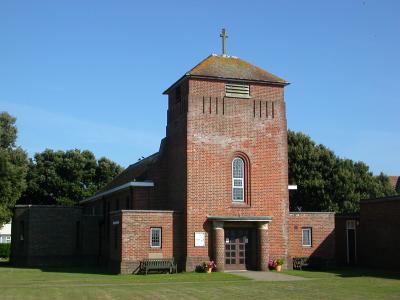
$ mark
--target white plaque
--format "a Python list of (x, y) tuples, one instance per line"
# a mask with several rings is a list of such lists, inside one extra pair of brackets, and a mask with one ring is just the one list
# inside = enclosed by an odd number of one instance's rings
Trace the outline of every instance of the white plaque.
[(205, 232), (195, 232), (195, 247), (204, 247), (205, 245)]

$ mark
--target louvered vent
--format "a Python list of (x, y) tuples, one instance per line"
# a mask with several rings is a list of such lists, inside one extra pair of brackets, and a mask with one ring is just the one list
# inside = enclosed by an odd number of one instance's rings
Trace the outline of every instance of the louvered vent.
[(249, 85), (239, 84), (227, 83), (225, 86), (225, 92), (227, 97), (246, 98), (250, 98), (250, 89)]

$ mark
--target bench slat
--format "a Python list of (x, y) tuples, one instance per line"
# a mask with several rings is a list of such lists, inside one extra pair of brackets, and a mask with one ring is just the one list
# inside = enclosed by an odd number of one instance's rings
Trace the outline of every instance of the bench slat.
[(177, 267), (175, 263), (173, 258), (166, 258), (164, 259), (144, 259), (141, 263), (141, 271), (145, 271), (145, 275), (150, 270), (161, 270), (168, 269), (170, 273), (174, 270), (177, 272)]

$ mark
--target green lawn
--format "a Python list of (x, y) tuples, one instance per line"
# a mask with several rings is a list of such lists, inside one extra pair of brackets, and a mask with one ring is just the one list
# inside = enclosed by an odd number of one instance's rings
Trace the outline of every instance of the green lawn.
[(0, 300), (13, 299), (69, 299), (114, 299), (118, 300), (133, 299), (263, 299), (400, 299), (400, 274), (385, 272), (375, 272), (367, 270), (348, 270), (344, 269), (330, 272), (292, 271), (286, 271), (285, 273), (309, 278), (311, 280), (286, 282), (257, 282), (235, 275), (223, 273), (202, 274), (196, 273), (185, 273), (169, 275), (159, 274), (145, 276), (141, 275), (107, 275), (95, 270), (71, 269), (32, 269), (14, 268), (3, 265), (0, 269)]

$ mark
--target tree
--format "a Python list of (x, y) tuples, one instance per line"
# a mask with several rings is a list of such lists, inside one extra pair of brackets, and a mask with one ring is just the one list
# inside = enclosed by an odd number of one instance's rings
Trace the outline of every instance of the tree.
[(97, 162), (97, 164), (95, 174), (95, 183), (98, 190), (101, 189), (113, 179), (115, 178), (115, 176), (122, 172), (123, 168), (114, 162), (104, 157), (101, 157)]
[(17, 136), (17, 129), (15, 125), (16, 119), (17, 118), (13, 117), (6, 112), (1, 112), (0, 115), (0, 148), (5, 149), (11, 148), (16, 146), (15, 145)]
[(7, 113), (3, 111), (0, 115), (0, 226), (9, 221), (10, 221), (12, 214), (12, 209), (26, 187), (26, 183), (25, 179), (28, 166), (27, 154), (21, 148), (16, 147), (17, 129), (15, 125), (16, 119)]
[(315, 211), (332, 211), (344, 213), (357, 212), (359, 209), (359, 203), (360, 199), (372, 198), (386, 196), (396, 194), (389, 181), (388, 177), (383, 174), (375, 176), (370, 172), (368, 166), (362, 162), (354, 162), (348, 159), (342, 159), (338, 157), (330, 150), (322, 145), (318, 145), (305, 134), (288, 131), (288, 140), (289, 176), (289, 184), (298, 184), (298, 191), (290, 191), (290, 205), (292, 210)]
[(29, 170), (27, 178), (28, 186), (26, 191), (18, 203), (33, 204), (46, 204), (77, 205), (79, 201), (92, 195), (110, 181), (123, 170), (120, 166), (106, 158), (101, 158), (97, 161), (93, 153), (87, 150), (82, 151), (77, 149), (64, 151), (57, 151), (46, 149), (45, 151), (35, 154), (34, 159), (30, 161)]

